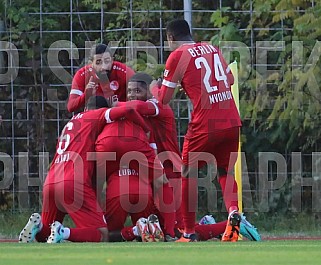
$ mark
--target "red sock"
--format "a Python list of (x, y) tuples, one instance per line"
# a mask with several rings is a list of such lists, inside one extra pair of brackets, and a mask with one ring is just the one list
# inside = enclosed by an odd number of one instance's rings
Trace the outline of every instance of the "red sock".
[(133, 228), (131, 225), (130, 227), (126, 227), (122, 228), (121, 233), (122, 238), (126, 241), (133, 241), (136, 237), (133, 232)]
[(160, 189), (162, 190), (162, 198), (159, 198), (159, 210), (164, 220), (164, 230), (165, 234), (167, 234), (173, 237), (175, 236), (174, 230), (176, 217), (175, 209), (175, 205), (173, 191), (172, 187), (169, 186), (169, 183), (165, 183)]
[(100, 231), (96, 228), (70, 228), (70, 235), (68, 239), (69, 241), (76, 242), (101, 242), (102, 235)]
[(182, 206), (180, 206), (176, 211), (176, 223), (175, 227), (180, 229), (184, 229), (183, 215), (182, 212)]
[(38, 234), (37, 233), (35, 239), (36, 237), (37, 242), (46, 242), (48, 237), (49, 237), (51, 233), (51, 229), (50, 226), (45, 226), (44, 224), (41, 230)]
[(195, 226), (195, 230), (198, 235), (198, 239), (201, 241), (205, 241), (212, 238), (219, 236), (219, 235), (224, 233), (226, 227), (227, 221), (223, 221), (215, 224), (205, 225), (197, 225)]
[(237, 210), (238, 210), (238, 201), (237, 188), (237, 184), (233, 176), (231, 175), (223, 175), (218, 178), (218, 183), (219, 181), (222, 191), (223, 197), (225, 204), (226, 209), (229, 211), (232, 209)]
[(197, 201), (197, 180), (194, 176), (189, 178), (183, 178), (182, 181), (182, 209), (184, 225), (184, 232), (190, 234), (195, 233), (195, 221), (196, 217)]

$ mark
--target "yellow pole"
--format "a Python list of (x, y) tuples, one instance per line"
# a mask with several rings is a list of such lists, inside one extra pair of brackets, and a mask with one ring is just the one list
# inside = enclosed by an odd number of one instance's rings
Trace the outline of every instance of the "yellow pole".
[[(242, 174), (241, 155), (241, 141), (239, 141), (238, 156), (235, 166), (234, 171), (235, 169), (235, 177), (238, 187), (238, 203), (239, 211), (242, 212)], [(234, 83), (231, 88), (232, 92), (238, 111), (239, 111), (239, 96), (238, 79), (238, 75), (237, 62), (235, 61), (229, 65), (234, 77)]]

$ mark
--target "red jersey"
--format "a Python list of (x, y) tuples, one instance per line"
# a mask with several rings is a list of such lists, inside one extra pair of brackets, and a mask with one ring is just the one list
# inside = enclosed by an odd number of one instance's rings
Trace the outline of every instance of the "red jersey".
[(130, 68), (124, 64), (117, 61), (113, 61), (112, 70), (108, 76), (109, 80), (107, 81), (101, 81), (96, 74), (92, 66), (91, 65), (87, 65), (79, 69), (76, 73), (73, 79), (71, 88), (70, 95), (67, 106), (68, 111), (72, 112), (84, 107), (87, 99), (85, 93), (85, 88), (89, 81), (90, 77), (93, 77), (93, 80), (96, 84), (96, 96), (103, 96), (107, 99), (111, 100), (112, 102), (118, 100), (122, 101), (126, 101), (126, 89), (128, 80), (134, 75), (134, 71)]
[(193, 107), (192, 118), (188, 130), (187, 137), (191, 136), (195, 133), (207, 133), (215, 130), (219, 130), (234, 127), (241, 126), (240, 117), (233, 98), (230, 86), (234, 83), (234, 78), (218, 48), (212, 45), (205, 43), (188, 43), (181, 46), (171, 53), (166, 63), (164, 74), (164, 78), (161, 89), (165, 91), (166, 87), (174, 89), (179, 81), (192, 103)]
[(134, 195), (143, 194), (147, 194), (152, 195), (152, 189), (151, 185), (147, 182), (143, 181), (139, 176), (138, 172), (134, 169), (126, 168), (122, 168), (115, 172), (110, 175), (107, 179), (107, 189), (106, 196), (107, 200), (127, 194), (136, 194)]
[(57, 149), (47, 176), (45, 182), (45, 184), (55, 183), (67, 180), (74, 181), (92, 186), (92, 179), (95, 165), (95, 161), (87, 160), (87, 152), (95, 152), (95, 142), (97, 137), (104, 127), (106, 123), (106, 108), (101, 108), (101, 109), (86, 111), (73, 116), (71, 120), (66, 124), (59, 138), (57, 145)]
[(164, 105), (158, 102), (156, 98), (153, 98), (146, 101), (135, 100), (126, 102), (118, 102), (118, 106), (130, 106), (135, 108), (140, 114), (149, 118), (151, 124), (150, 128), (152, 128), (152, 132), (154, 136), (157, 148), (158, 156), (163, 164), (166, 174), (168, 178), (181, 178), (180, 170), (181, 172), (181, 156), (178, 145), (177, 138), (177, 134), (175, 117), (173, 112), (169, 105)]
[(169, 105), (164, 105), (159, 102), (154, 98), (147, 101), (155, 103), (157, 108), (156, 113), (153, 117), (149, 117), (151, 122), (155, 139), (160, 160), (163, 162), (164, 169), (167, 177), (170, 178), (181, 178), (181, 166), (182, 164), (181, 159), (181, 155), (179, 149), (177, 138), (176, 122), (173, 111)]
[[(124, 119), (111, 123), (104, 127), (101, 133), (98, 137), (96, 143), (96, 152), (115, 152), (116, 156), (116, 160), (107, 162), (106, 172), (107, 176), (119, 170), (121, 158), (129, 151), (140, 151), (138, 144), (145, 143), (150, 150), (151, 148), (151, 144), (146, 134), (142, 128), (128, 119)], [(136, 161), (131, 163), (131, 165), (135, 164), (134, 169), (138, 168)], [(98, 163), (100, 166), (101, 162)]]
[(102, 139), (106, 137), (129, 137), (133, 138), (133, 141), (135, 141), (135, 138), (140, 139), (140, 140), (149, 142), (149, 139), (148, 139), (146, 134), (142, 127), (129, 120), (125, 119), (121, 120), (116, 121), (118, 122), (113, 122), (104, 127), (100, 135), (98, 136), (97, 141), (98, 142)]

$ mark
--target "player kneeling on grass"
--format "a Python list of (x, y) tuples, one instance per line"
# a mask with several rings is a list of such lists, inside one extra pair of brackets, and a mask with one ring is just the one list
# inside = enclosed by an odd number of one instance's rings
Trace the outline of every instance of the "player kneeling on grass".
[(163, 202), (157, 205), (159, 210), (153, 213), (159, 216), (159, 220), (165, 234), (166, 240), (173, 240), (175, 236), (174, 226), (183, 227), (180, 209), (181, 197), (181, 175), (180, 171), (182, 162), (177, 140), (177, 134), (175, 118), (172, 109), (167, 105), (163, 105), (156, 100), (149, 91), (150, 86), (154, 87), (153, 78), (148, 74), (141, 72), (142, 73), (137, 73), (130, 78), (127, 87), (127, 102), (117, 102), (117, 106), (121, 106), (125, 105), (134, 108), (142, 115), (150, 121), (157, 148), (158, 157), (161, 158), (165, 173), (169, 183), (163, 186)]
[[(158, 221), (158, 217), (153, 214), (155, 211), (155, 204), (153, 198), (153, 193), (152, 188), (149, 182), (139, 176), (139, 172), (133, 169), (130, 168), (126, 169), (120, 169), (107, 177), (106, 202), (106, 219), (108, 224), (109, 236), (110, 242), (133, 241), (136, 237), (141, 237), (141, 241), (146, 242), (155, 242), (164, 241), (164, 235)], [(137, 224), (137, 228), (128, 232), (126, 227), (124, 230), (124, 224), (128, 215), (129, 215), (133, 224)]]
[[(92, 179), (95, 165), (95, 160), (87, 160), (87, 154), (95, 151), (95, 140), (106, 124), (116, 119), (125, 118), (133, 119), (138, 124), (142, 126), (147, 132), (149, 129), (146, 125), (143, 119), (135, 110), (126, 108), (108, 109), (106, 98), (99, 96), (89, 98), (87, 105), (87, 111), (77, 114), (68, 122), (64, 128), (57, 144), (57, 150), (45, 181), (43, 189), (43, 200), (42, 217), (37, 213), (32, 214), (28, 222), (19, 235), (19, 242), (24, 243), (32, 242), (35, 238), (38, 242), (58, 243), (65, 239), (75, 242), (93, 242), (108, 241), (108, 232), (103, 211), (100, 207), (97, 201), (96, 192), (93, 187)], [(66, 214), (69, 214), (75, 224), (76, 228), (66, 228), (61, 224)]]

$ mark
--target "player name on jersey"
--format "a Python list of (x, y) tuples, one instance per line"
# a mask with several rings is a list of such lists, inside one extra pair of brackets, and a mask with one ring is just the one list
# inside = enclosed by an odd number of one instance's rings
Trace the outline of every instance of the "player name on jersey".
[(225, 92), (221, 92), (209, 95), (209, 100), (211, 105), (212, 104), (219, 102), (225, 101), (227, 100), (231, 100), (233, 98), (232, 95), (231, 91), (227, 91)]
[(139, 175), (137, 171), (133, 169), (126, 168), (124, 169), (120, 169), (119, 172), (119, 176), (128, 176), (133, 175), (137, 176)]
[(60, 155), (59, 154), (55, 160), (55, 164), (58, 164), (64, 162), (68, 162), (70, 159), (70, 155), (68, 151), (67, 153)]
[(70, 119), (72, 120), (77, 119), (81, 119), (83, 117), (83, 113), (79, 113), (77, 114)]

